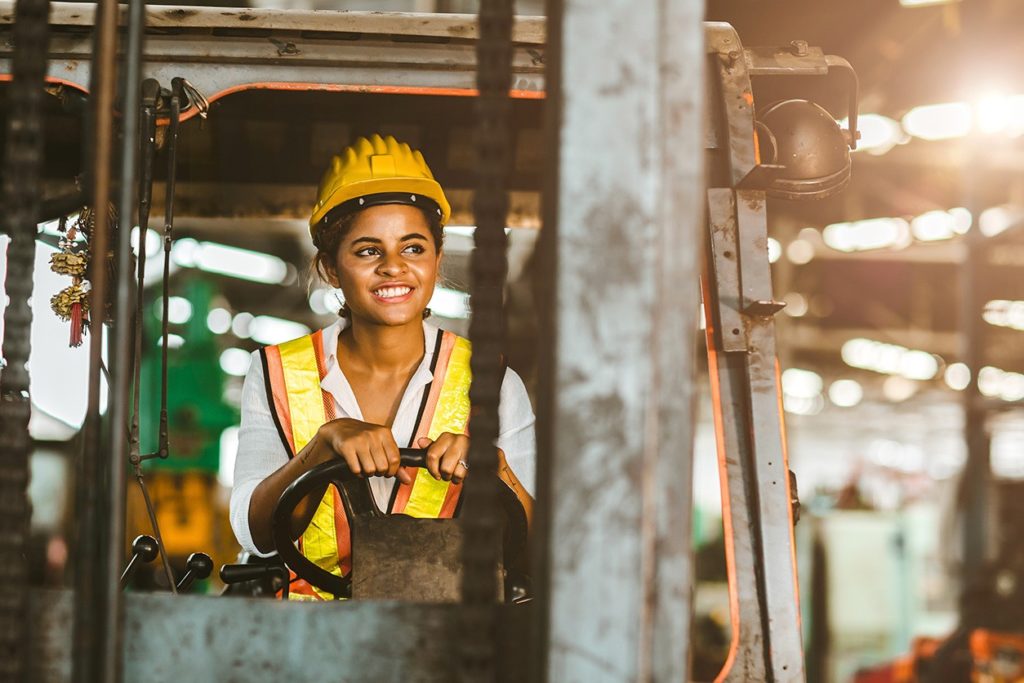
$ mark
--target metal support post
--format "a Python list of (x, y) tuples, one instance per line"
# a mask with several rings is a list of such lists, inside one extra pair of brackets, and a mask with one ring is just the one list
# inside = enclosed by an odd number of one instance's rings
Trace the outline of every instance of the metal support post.
[(96, 531), (101, 525), (98, 506), (104, 473), (104, 427), (100, 409), (100, 392), (103, 338), (109, 287), (106, 258), (109, 248), (109, 205), (113, 144), (113, 114), (116, 83), (117, 3), (112, 0), (100, 0), (97, 7), (92, 76), (89, 147), (91, 204), (95, 216), (94, 231), (91, 237), (91, 282), (89, 335), (90, 339), (88, 409), (84, 425), (84, 448), (76, 473), (77, 528), (73, 546), (75, 558), (75, 599), (73, 639), (73, 679), (77, 681), (97, 681), (103, 655), (100, 649), (102, 631), (96, 625), (104, 623), (111, 588), (102, 572), (104, 554), (96, 540)]
[(730, 26), (710, 24), (708, 50), (712, 73), (717, 75), (718, 110), (723, 127), (720, 136), (728, 145), (712, 154), (712, 178), (725, 186), (707, 189), (709, 239), (704, 280), (709, 365), (720, 468), (733, 635), (729, 657), (718, 681), (804, 681), (790, 486), (775, 343), (774, 315), (784, 306), (774, 300), (768, 259), (765, 196), (761, 191), (735, 189), (757, 164), (754, 140), (753, 96), (739, 38)]
[(546, 191), (546, 264), (553, 300), (548, 302), (546, 341), (551, 345), (541, 393), (540, 455), (541, 505), (547, 512), (544, 634), (548, 643), (543, 673), (548, 681), (679, 681), (687, 678), (692, 563), (690, 549), (694, 360), (701, 205), (703, 200), (703, 3), (698, 0), (611, 0), (599, 3), (569, 0), (549, 3), (549, 39), (555, 59), (548, 62), (550, 127), (558, 160)]

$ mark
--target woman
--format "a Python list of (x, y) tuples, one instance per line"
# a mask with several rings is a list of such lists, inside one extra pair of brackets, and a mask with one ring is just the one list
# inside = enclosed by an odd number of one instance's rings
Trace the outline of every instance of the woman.
[[(379, 509), (422, 517), (451, 517), (457, 512), (461, 483), (468, 473), (469, 342), (426, 322), (442, 256), (443, 228), (450, 215), (450, 205), (419, 152), (389, 136), (361, 138), (334, 159), (322, 182), (310, 222), (317, 274), (345, 295), (340, 321), (309, 336), (255, 352), (243, 387), (241, 427), (229, 517), (242, 548), (262, 556), (273, 552), (271, 516), (279, 496), (297, 477), (319, 464), (340, 456), (354, 473), (366, 477)], [(292, 532), (305, 556), (334, 574), (347, 575), (351, 567), (347, 521), (334, 488), (309, 497), (292, 518)], [(532, 494), (535, 467), (534, 418), (525, 387), (515, 372), (507, 369), (501, 391), (499, 453), (509, 483)], [(427, 449), (427, 469), (400, 468), (399, 446)], [(300, 600), (332, 597), (302, 581), (293, 583), (290, 595)]]

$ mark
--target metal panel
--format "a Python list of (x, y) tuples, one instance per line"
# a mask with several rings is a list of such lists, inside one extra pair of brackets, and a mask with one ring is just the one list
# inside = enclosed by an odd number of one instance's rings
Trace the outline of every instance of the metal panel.
[[(124, 681), (155, 683), (180, 683), (184, 681), (217, 681), (255, 683), (320, 680), (341, 683), (375, 681), (413, 681), (417, 683), (448, 683), (456, 679), (458, 663), (443, 644), (458, 636), (458, 605), (413, 605), (390, 602), (307, 603), (238, 598), (221, 598), (154, 593), (125, 595), (125, 623)], [(32, 680), (36, 683), (69, 683), (71, 593), (60, 591), (34, 591), (31, 596), (34, 618), (38, 619), (40, 637), (34, 641)], [(526, 680), (523, 635), (529, 615), (529, 607), (502, 607), (504, 650), (511, 655), (499, 662), (502, 681)]]
[[(295, 10), (159, 5), (150, 5), (146, 7), (145, 24), (151, 29), (199, 30), (226, 29), (236, 32), (286, 31), (307, 33), (334, 32), (357, 35), (404, 36), (474, 40), (479, 37), (476, 14), (432, 14), (403, 12)], [(95, 6), (89, 3), (71, 2), (53, 2), (50, 17), (50, 25), (91, 28), (95, 21)], [(516, 16), (513, 22), (512, 41), (521, 44), (544, 44), (544, 17)], [(13, 22), (13, 0), (3, 0), (0, 4), (0, 24)]]
[[(342, 40), (315, 34), (309, 36), (280, 31), (271, 36), (261, 35), (216, 36), (205, 33), (157, 34), (147, 36), (144, 75), (167, 84), (172, 77), (184, 76), (212, 101), (222, 94), (256, 84), (319, 84), (326, 89), (347, 86), (387, 88), (428, 88), (472, 91), (476, 86), (476, 61), (473, 43), (450, 44), (410, 40), (398, 42), (378, 39)], [(69, 33), (54, 36), (48, 77), (88, 90), (90, 76), (91, 42), (88, 35)], [(543, 91), (543, 48), (518, 46), (513, 51), (513, 90), (535, 92), (539, 96)], [(0, 25), (0, 73), (10, 73), (9, 58), (13, 50), (10, 31)], [(329, 27), (331, 19), (344, 25), (342, 13), (325, 13), (322, 26)]]
[(692, 443), (692, 346), (697, 295), (695, 266), (703, 140), (701, 30), (702, 3), (696, 0), (610, 0), (600, 3), (571, 0), (553, 5), (551, 41), (559, 41), (555, 92), (549, 92), (559, 116), (555, 225), (545, 225), (555, 249), (553, 369), (541, 400), (551, 409), (543, 431), (550, 435), (551, 492), (550, 509), (547, 679), (553, 682), (684, 680), (689, 613), (689, 473)]

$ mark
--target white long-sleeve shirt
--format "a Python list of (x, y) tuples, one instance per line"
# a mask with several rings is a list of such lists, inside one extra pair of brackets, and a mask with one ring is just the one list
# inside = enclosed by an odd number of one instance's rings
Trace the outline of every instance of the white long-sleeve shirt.
[[(250, 501), (254, 490), (265, 478), (287, 463), (289, 456), (276, 427), (268, 401), (262, 364), (258, 352), (254, 352), (244, 381), (241, 406), (241, 422), (230, 507), (230, 521), (238, 542), (244, 550), (262, 556), (253, 542), (249, 522)], [(534, 428), (535, 418), (525, 386), (516, 372), (507, 369), (500, 394), (500, 434), (496, 445), (504, 451), (509, 466), (530, 494), (534, 495), (536, 449)], [(424, 322), (424, 357), (405, 390), (392, 426), (392, 433), (399, 446), (409, 446), (425, 388), (432, 380), (431, 365), (438, 328)], [(363, 419), (362, 413), (349, 383), (336, 360), (338, 335), (347, 325), (345, 318), (324, 329), (323, 342), (327, 368), (320, 386), (334, 398), (337, 418)], [(396, 479), (383, 477), (370, 477), (369, 484), (378, 507), (386, 511)]]

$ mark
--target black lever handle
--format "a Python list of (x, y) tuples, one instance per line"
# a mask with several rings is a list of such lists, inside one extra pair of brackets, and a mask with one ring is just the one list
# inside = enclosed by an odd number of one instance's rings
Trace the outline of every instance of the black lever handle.
[(180, 592), (186, 591), (196, 579), (201, 580), (206, 578), (211, 574), (213, 567), (213, 562), (209, 555), (201, 552), (197, 552), (190, 555), (186, 562), (186, 572), (175, 588)]
[(274, 591), (283, 590), (283, 598), (288, 599), (289, 576), (287, 568), (282, 565), (250, 564), (225, 564), (220, 568), (219, 575), (224, 584), (232, 584), (268, 578), (272, 578)]
[(132, 545), (133, 555), (120, 578), (120, 584), (121, 588), (125, 587), (132, 577), (140, 564), (152, 562), (158, 556), (159, 548), (156, 539), (151, 536), (142, 534), (138, 536), (133, 540)]
[(406, 467), (413, 467), (426, 468), (426, 449), (400, 448), (399, 450), (401, 461), (401, 466)]

